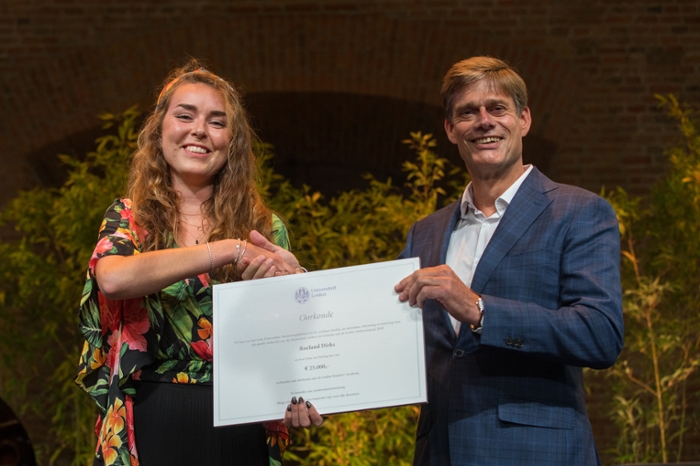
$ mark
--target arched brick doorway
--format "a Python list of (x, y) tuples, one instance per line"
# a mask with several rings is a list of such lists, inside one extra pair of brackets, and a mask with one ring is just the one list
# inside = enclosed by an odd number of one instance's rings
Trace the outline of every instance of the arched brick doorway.
[[(433, 23), (416, 23), (380, 18), (368, 18), (262, 17), (253, 19), (211, 20), (198, 24), (196, 19), (178, 34), (169, 34), (156, 22), (148, 33), (115, 42), (85, 47), (80, 52), (33, 68), (28, 75), (38, 83), (32, 90), (32, 101), (42, 103), (23, 110), (22, 119), (14, 120), (0, 132), (18, 134), (19, 151), (31, 155), (23, 165), (21, 160), (8, 160), (33, 183), (46, 181), (46, 166), (56, 167), (51, 151), (59, 149), (64, 141), (75, 147), (95, 138), (96, 115), (103, 111), (119, 111), (137, 102), (144, 111), (150, 107), (156, 87), (174, 61), (171, 57), (195, 56), (205, 58), (216, 72), (233, 80), (249, 94), (252, 113), (261, 122), (263, 139), (272, 138), (282, 159), (293, 145), (297, 160), (322, 142), (326, 149), (321, 166), (310, 163), (289, 174), (303, 181), (319, 180), (324, 166), (331, 171), (323, 176), (335, 178), (332, 167), (347, 167), (347, 154), (333, 149), (351, 138), (358, 146), (353, 158), (368, 157), (357, 169), (360, 173), (377, 170), (378, 176), (396, 172), (406, 154), (399, 143), (412, 129), (442, 135), (438, 93), (441, 77), (450, 65), (461, 58), (481, 53), (502, 57), (517, 66), (531, 87), (531, 107), (535, 116), (530, 138), (532, 147), (546, 151), (533, 156), (547, 173), (556, 174), (557, 166), (553, 159), (557, 135), (564, 131), (570, 114), (575, 111), (578, 92), (571, 92), (571, 82), (576, 81), (575, 73), (565, 65), (520, 48), (512, 42), (478, 37), (459, 28)], [(303, 145), (278, 140), (293, 119), (315, 120)], [(332, 134), (325, 134), (322, 125), (330, 111), (346, 122)], [(285, 115), (277, 115), (275, 98), (288, 102)], [(47, 123), (47, 109), (58, 109), (59, 116)], [(10, 105), (20, 105), (25, 95), (10, 96)], [(441, 144), (441, 154), (455, 154), (447, 144)], [(45, 131), (37, 132), (31, 123), (36, 120)], [(17, 178), (6, 175), (8, 185), (17, 184)], [(399, 149), (379, 150), (385, 144)], [(362, 150), (363, 146), (376, 148), (378, 152)], [(51, 81), (40, 80), (43, 75), (51, 75)], [(28, 76), (19, 76), (16, 85)], [(198, 34), (204, 27), (208, 34)]]
[[(43, 103), (24, 110), (24, 120), (8, 120), (0, 132), (29, 134), (17, 141), (19, 151), (31, 155), (27, 164), (20, 159), (11, 162), (19, 165), (13, 176), (5, 171), (5, 186), (17, 185), (18, 172), (34, 183), (52, 179), (45, 167), (55, 165), (51, 150), (60, 149), (62, 140), (75, 146), (77, 140), (95, 137), (98, 112), (119, 111), (135, 103), (148, 110), (159, 82), (175, 62), (171, 57), (183, 58), (186, 54), (205, 58), (216, 72), (231, 79), (252, 96), (251, 104), (263, 125), (263, 136), (283, 133), (288, 120), (300, 118), (294, 111), (303, 110), (294, 97), (308, 92), (309, 106), (335, 97), (334, 104), (321, 112), (343, 118), (346, 113), (366, 127), (348, 131), (348, 126), (340, 127), (331, 135), (318, 134), (316, 140), (325, 140), (328, 147), (351, 138), (373, 147), (399, 143), (408, 133), (394, 133), (366, 119), (368, 110), (387, 107), (377, 103), (383, 99), (391, 103), (382, 114), (384, 122), (392, 128), (393, 111), (403, 120), (410, 108), (415, 122), (434, 119), (439, 105), (438, 91), (442, 75), (451, 64), (464, 57), (479, 53), (494, 54), (515, 63), (529, 82), (548, 82), (548, 86), (532, 91), (531, 106), (536, 116), (531, 138), (550, 142), (545, 147), (557, 147), (552, 136), (563, 130), (561, 124), (567, 118), (551, 118), (552, 113), (573, 112), (575, 96), (559, 85), (562, 76), (571, 80), (576, 75), (564, 65), (519, 49), (512, 44), (475, 38), (457, 28), (446, 28), (430, 23), (408, 24), (404, 21), (375, 18), (326, 18), (320, 23), (317, 18), (258, 18), (254, 20), (211, 21), (204, 36), (194, 37), (188, 33), (172, 36), (160, 30), (114, 43), (82, 48), (80, 52), (53, 63), (35, 66), (26, 76), (16, 76), (14, 84), (19, 87), (27, 77), (36, 83), (32, 90), (32, 101)], [(378, 169), (381, 176), (389, 165), (397, 166), (395, 153), (390, 153), (390, 161), (374, 155), (357, 169), (362, 173)], [(285, 115), (276, 115), (273, 101), (278, 94), (294, 104)], [(344, 162), (331, 160), (345, 155), (332, 150), (324, 156), (331, 166), (342, 166)], [(405, 128), (438, 134), (443, 131), (432, 124)], [(281, 156), (294, 144), (274, 141)], [(19, 106), (29, 96), (18, 93), (10, 98)], [(47, 109), (60, 109), (59, 115), (47, 121)], [(435, 48), (436, 42), (444, 42), (451, 46)], [(320, 178), (312, 173), (301, 179)], [(416, 34), (426, 39), (416, 43)], [(451, 153), (444, 144), (441, 153)], [(294, 147), (303, 155), (305, 147)], [(264, 129), (273, 123), (277, 130)], [(553, 162), (547, 169), (556, 171)], [(229, 38), (222, 45), (220, 37)]]

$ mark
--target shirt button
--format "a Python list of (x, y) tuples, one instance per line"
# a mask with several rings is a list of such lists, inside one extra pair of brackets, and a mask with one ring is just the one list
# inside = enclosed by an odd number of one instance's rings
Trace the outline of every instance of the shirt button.
[(513, 340), (509, 337), (505, 339), (505, 344), (508, 346), (512, 346), (513, 344)]
[(464, 350), (460, 349), (457, 349), (454, 353), (454, 357), (458, 358), (462, 358), (464, 355)]

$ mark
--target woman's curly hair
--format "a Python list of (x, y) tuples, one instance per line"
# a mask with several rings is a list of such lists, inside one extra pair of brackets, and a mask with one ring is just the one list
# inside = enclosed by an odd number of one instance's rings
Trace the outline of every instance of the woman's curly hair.
[[(179, 203), (179, 194), (172, 185), (170, 168), (164, 157), (162, 149), (162, 124), (172, 96), (179, 86), (186, 83), (200, 83), (208, 85), (220, 92), (224, 99), (227, 124), (232, 136), (226, 163), (214, 177), (212, 197), (202, 204), (202, 214), (211, 228), (207, 240), (212, 241), (230, 238), (247, 238), (253, 228), (270, 239), (271, 221), (271, 212), (263, 203), (255, 185), (256, 166), (251, 144), (255, 136), (249, 125), (247, 113), (243, 107), (240, 95), (231, 84), (214, 74), (204, 69), (198, 61), (192, 59), (184, 66), (171, 72), (164, 82), (156, 107), (146, 120), (138, 138), (138, 146), (133, 156), (128, 185), (128, 196), (132, 200), (135, 222), (147, 232), (142, 240), (142, 251), (172, 247), (177, 236), (180, 218)], [(228, 265), (217, 270), (216, 278), (222, 281), (232, 281), (235, 276), (234, 266)]]

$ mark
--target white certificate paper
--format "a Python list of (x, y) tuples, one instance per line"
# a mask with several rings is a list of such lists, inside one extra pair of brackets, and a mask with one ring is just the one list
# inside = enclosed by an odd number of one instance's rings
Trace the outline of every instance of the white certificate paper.
[(326, 414), (427, 402), (424, 337), (421, 310), (399, 301), (393, 286), (419, 268), (419, 259), (413, 258), (295, 275), (217, 285), (213, 289), (214, 347), (214, 426), (221, 426), (282, 419), (285, 410), (293, 395), (311, 401), (321, 414)]

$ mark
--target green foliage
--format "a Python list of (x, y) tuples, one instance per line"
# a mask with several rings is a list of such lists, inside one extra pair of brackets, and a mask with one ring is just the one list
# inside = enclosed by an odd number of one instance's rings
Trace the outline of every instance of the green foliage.
[[(14, 226), (19, 240), (0, 242), (0, 307), (0, 395), (18, 410), (30, 428), (41, 464), (63, 463), (69, 457), (74, 465), (91, 463), (94, 446), (93, 427), (97, 413), (93, 401), (73, 384), (82, 341), (77, 322), (77, 308), (87, 266), (105, 210), (115, 198), (123, 194), (131, 157), (137, 138), (135, 127), (139, 114), (133, 107), (120, 115), (102, 114), (105, 129), (112, 128), (110, 132), (96, 141), (97, 147), (82, 160), (64, 155), (58, 156), (68, 169), (68, 178), (61, 188), (38, 188), (19, 194), (0, 214), (0, 222)], [(446, 161), (430, 150), (435, 144), (431, 136), (414, 133), (406, 143), (418, 153), (415, 163), (407, 164), (409, 196), (405, 197), (391, 181), (381, 182), (368, 175), (369, 189), (342, 193), (327, 202), (307, 186), (297, 189), (265, 165), (272, 156), (270, 145), (260, 143), (255, 148), (260, 161), (259, 188), (272, 207), (288, 221), (297, 253), (310, 268), (322, 269), (393, 259), (401, 251), (408, 228), (415, 220), (435, 210), (438, 200), (446, 192), (436, 184), (445, 180)], [(289, 456), (305, 464), (409, 464), (417, 407), (333, 416), (322, 429), (298, 434), (294, 450)], [(353, 451), (351, 463), (346, 462), (347, 451)]]
[(700, 139), (698, 115), (679, 104), (673, 96), (657, 96), (662, 106), (679, 124), (683, 137), (683, 143), (669, 150), (670, 165), (668, 174), (654, 186), (648, 200), (631, 199), (621, 188), (606, 195), (617, 211), (622, 240), (624, 304), (626, 332), (625, 347), (617, 363), (609, 372), (613, 376), (614, 406), (613, 417), (621, 429), (617, 449), (618, 460), (625, 462), (682, 461), (684, 451), (684, 441), (691, 432), (698, 433), (700, 418), (698, 394), (688, 389), (700, 383), (700, 318), (698, 311), (700, 292)]
[[(72, 384), (82, 340), (77, 324), (77, 307), (86, 269), (105, 208), (122, 192), (136, 138), (137, 111), (133, 108), (120, 115), (102, 115), (111, 132), (97, 141), (97, 148), (82, 160), (60, 155), (69, 172), (67, 182), (59, 189), (39, 188), (22, 193), (0, 212), (0, 221), (15, 226), (18, 240), (0, 242), (0, 393), (36, 430), (32, 432), (42, 464), (54, 464), (61, 457), (70, 457), (75, 465), (91, 463), (94, 442), (92, 428), (97, 413), (91, 399)], [(669, 150), (670, 170), (646, 200), (632, 199), (621, 188), (607, 194), (619, 217), (623, 249), (623, 280), (627, 343), (617, 364), (608, 373), (612, 388), (608, 393), (620, 434), (616, 452), (619, 461), (682, 461), (685, 438), (700, 431), (700, 406), (697, 393), (689, 389), (700, 384), (700, 317), (696, 309), (700, 298), (700, 147), (698, 115), (681, 106), (673, 97), (660, 97), (662, 104), (679, 123), (684, 138), (682, 144)], [(269, 203), (289, 224), (295, 254), (309, 269), (325, 269), (393, 259), (401, 252), (408, 229), (416, 220), (433, 212), (439, 205), (457, 197), (467, 182), (458, 167), (451, 167), (433, 151), (435, 143), (431, 136), (413, 132), (405, 142), (417, 158), (404, 164), (407, 181), (401, 186), (366, 175), (369, 188), (341, 193), (328, 201), (308, 186), (297, 188), (267, 167), (272, 147), (261, 143), (255, 149), (260, 162), (259, 189)], [(296, 432), (286, 461), (302, 465), (408, 465), (411, 461), (418, 408), (412, 406), (330, 416), (322, 428)]]
[[(296, 254), (310, 269), (326, 269), (393, 259), (397, 256), (403, 247), (406, 235), (410, 227), (416, 220), (434, 212), (440, 199), (452, 200), (461, 194), (457, 190), (446, 196), (445, 186), (456, 177), (446, 177), (445, 172), (449, 162), (439, 157), (430, 148), (436, 146), (431, 134), (411, 133), (411, 138), (403, 142), (416, 152), (416, 161), (404, 163), (404, 169), (407, 173), (406, 187), (409, 194), (405, 196), (399, 187), (393, 185), (391, 179), (381, 182), (369, 174), (365, 176), (369, 183), (368, 189), (344, 192), (326, 202), (320, 193), (312, 191), (310, 187), (295, 188), (286, 180), (272, 173), (266, 163), (272, 156), (269, 145), (257, 145), (260, 174), (259, 190), (266, 195), (268, 203), (289, 225)], [(464, 189), (464, 177), (458, 179)]]
[(84, 281), (85, 271), (105, 209), (123, 189), (136, 137), (134, 127), (138, 112), (133, 108), (120, 115), (101, 115), (105, 128), (118, 124), (116, 134), (109, 134), (97, 140), (97, 148), (82, 160), (63, 155), (59, 157), (69, 170), (67, 181), (59, 189), (37, 188), (21, 193), (5, 207), (0, 216), (0, 221), (14, 226), (20, 240), (0, 243), (0, 305), (0, 395), (16, 407), (29, 426), (36, 426), (32, 433), (40, 464), (52, 464), (66, 452), (71, 457), (75, 456), (74, 464), (86, 464), (93, 448), (92, 427), (97, 416), (93, 401), (74, 386), (73, 382), (82, 341), (77, 324), (77, 307)]
[(328, 417), (320, 428), (294, 431), (294, 443), (284, 459), (298, 462), (301, 465), (328, 466), (364, 466), (377, 465), (408, 466), (412, 464), (415, 430), (419, 409), (416, 405), (398, 408), (383, 409), (352, 413), (341, 414)]
[[(355, 190), (341, 193), (326, 203), (321, 195), (307, 186), (298, 189), (272, 173), (265, 163), (271, 157), (270, 146), (259, 146), (258, 152), (261, 163), (259, 190), (267, 195), (270, 206), (289, 223), (295, 255), (310, 269), (325, 269), (395, 259), (403, 248), (408, 231), (414, 222), (434, 212), (440, 200), (451, 201), (459, 196), (465, 185), (464, 177), (449, 177), (444, 173), (454, 174), (465, 170), (450, 170), (447, 160), (439, 157), (430, 149), (436, 146), (432, 135), (418, 132), (403, 142), (417, 154), (414, 161), (404, 163), (403, 169), (407, 174), (406, 195), (389, 180), (382, 182), (366, 174), (370, 186), (365, 190)], [(285, 458), (303, 465), (408, 465), (412, 463), (413, 443), (418, 412), (416, 406), (332, 415), (321, 428), (294, 432), (294, 443)], [(449, 197), (445, 188), (451, 182), (460, 185), (460, 191), (451, 188)]]

